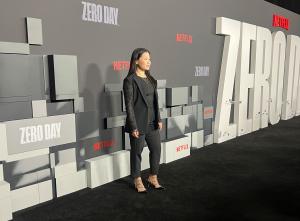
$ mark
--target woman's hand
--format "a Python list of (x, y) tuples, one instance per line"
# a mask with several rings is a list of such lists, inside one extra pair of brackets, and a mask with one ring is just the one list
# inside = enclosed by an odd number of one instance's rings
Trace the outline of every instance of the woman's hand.
[(158, 122), (158, 128), (161, 130), (163, 126), (162, 122), (160, 122), (162, 121)]
[(136, 138), (139, 138), (139, 131), (136, 129), (132, 131), (131, 135)]

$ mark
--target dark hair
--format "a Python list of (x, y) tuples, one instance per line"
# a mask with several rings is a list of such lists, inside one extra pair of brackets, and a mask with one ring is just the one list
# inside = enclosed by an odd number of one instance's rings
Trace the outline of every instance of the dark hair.
[[(132, 53), (130, 62), (130, 66), (127, 77), (128, 76), (129, 76), (136, 73), (137, 66), (136, 61), (146, 52), (150, 54), (150, 51), (148, 49), (144, 48), (136, 48)], [(156, 80), (152, 77), (149, 70), (146, 70), (145, 73), (150, 81), (153, 85), (155, 88), (157, 85)]]

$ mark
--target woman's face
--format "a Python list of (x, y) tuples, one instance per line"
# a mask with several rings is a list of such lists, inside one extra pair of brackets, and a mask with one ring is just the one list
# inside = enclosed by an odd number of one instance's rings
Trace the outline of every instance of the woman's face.
[(144, 52), (141, 56), (136, 62), (136, 63), (138, 67), (139, 68), (144, 71), (149, 70), (150, 70), (151, 62), (150, 54), (148, 52)]

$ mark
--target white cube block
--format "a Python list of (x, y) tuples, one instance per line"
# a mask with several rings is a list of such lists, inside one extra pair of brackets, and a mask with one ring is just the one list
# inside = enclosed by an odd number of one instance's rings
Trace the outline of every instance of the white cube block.
[(191, 148), (192, 142), (192, 133), (190, 132), (183, 135), (187, 136), (189, 139), (189, 143), (188, 143)]
[(3, 165), (3, 164), (0, 163), (0, 181), (3, 181), (4, 179)]
[(165, 151), (166, 153), (165, 148), (165, 142), (161, 142), (161, 151), (160, 164), (166, 163), (165, 162)]
[(130, 150), (131, 148), (130, 142), (130, 138), (129, 135), (130, 137), (129, 133), (125, 133), (125, 150)]
[(61, 177), (66, 175), (76, 173), (77, 171), (77, 166), (76, 162), (70, 162), (72, 163), (60, 164), (59, 164), (54, 167), (54, 170), (55, 178)]
[(28, 43), (30, 44), (39, 45), (43, 45), (43, 41), (42, 24), (42, 20), (37, 18), (26, 17), (27, 31), (27, 35)]
[(0, 198), (0, 221), (4, 221), (11, 220), (13, 219), (12, 214), (12, 208), (11, 201), (10, 197), (5, 197), (7, 198)]
[(205, 131), (202, 130), (198, 131), (192, 132), (192, 147), (196, 148), (200, 148), (204, 146), (204, 132)]
[(150, 168), (150, 164), (149, 159), (150, 159), (149, 156), (150, 151), (149, 151), (148, 147), (144, 147), (141, 157), (142, 157), (141, 166), (141, 170), (144, 170)]
[(39, 204), (39, 195), (38, 184), (33, 184), (35, 185), (32, 185), (21, 188), (11, 191), (12, 211), (14, 212), (33, 206)]
[(61, 177), (55, 178), (56, 182), (57, 197), (61, 197), (61, 196), (65, 195), (78, 191), (87, 187), (86, 172), (86, 170), (82, 170), (75, 173), (66, 175)]
[(213, 136), (213, 134), (208, 134), (210, 135), (206, 135), (204, 138), (204, 146), (206, 146), (210, 145), (214, 143)]
[(93, 188), (113, 181), (129, 175), (130, 173), (130, 152), (126, 150), (122, 150), (114, 153), (101, 156), (93, 158), (86, 160), (87, 176), (87, 182), (89, 188)]
[(52, 180), (47, 180), (49, 181), (43, 181), (45, 182), (38, 183), (39, 197), (39, 203), (42, 203), (50, 200), (53, 199), (53, 193)]
[(10, 195), (10, 184), (8, 182), (4, 181), (0, 181), (0, 199), (3, 198), (9, 197)]
[(33, 100), (32, 103), (32, 110), (33, 116), (34, 118), (39, 117), (46, 117), (47, 115), (47, 107), (46, 100)]
[(185, 136), (185, 137), (169, 141), (165, 142), (164, 145), (165, 146), (164, 149), (165, 153), (164, 154), (164, 163), (168, 163), (176, 160), (182, 158), (186, 157), (190, 155), (190, 145), (191, 139), (189, 136)]

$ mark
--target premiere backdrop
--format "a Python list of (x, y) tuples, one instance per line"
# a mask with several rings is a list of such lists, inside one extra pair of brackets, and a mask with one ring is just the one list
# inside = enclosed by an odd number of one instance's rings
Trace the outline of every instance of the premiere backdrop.
[[(122, 91), (122, 83), (127, 74), (131, 52), (138, 47), (144, 47), (150, 50), (152, 61), (151, 73), (158, 81), (161, 113), (164, 125), (161, 135), (163, 146), (162, 164), (190, 155), (190, 147), (199, 147), (213, 143), (213, 129), (224, 40), (224, 36), (216, 35), (216, 17), (224, 17), (268, 28), (272, 31), (283, 31), (285, 35), (292, 34), (300, 37), (300, 16), (294, 13), (261, 0), (215, 0), (157, 1), (135, 0), (124, 1), (92, 0), (83, 1), (75, 0), (9, 0), (0, 2), (0, 138), (0, 184), (3, 188), (0, 193), (0, 202), (11, 206), (2, 212), (4, 219), (11, 219), (11, 213), (87, 187), (93, 188), (121, 177), (129, 175), (128, 135), (123, 132), (125, 113)], [(273, 13), (289, 19), (289, 30), (272, 26)], [(147, 163), (147, 150), (144, 150), (144, 169), (150, 167)]]

